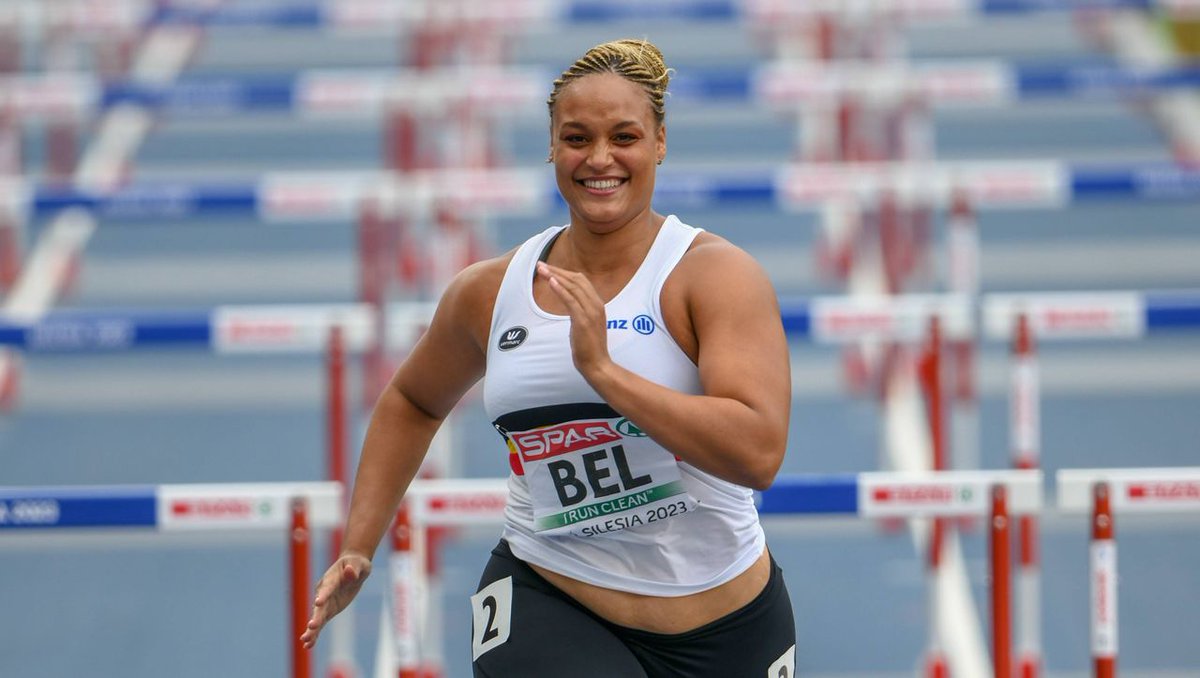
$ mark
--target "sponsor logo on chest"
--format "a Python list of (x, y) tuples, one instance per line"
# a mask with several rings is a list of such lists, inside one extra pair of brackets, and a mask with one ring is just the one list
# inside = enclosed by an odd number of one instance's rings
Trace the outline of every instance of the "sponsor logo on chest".
[(625, 330), (632, 329), (642, 335), (651, 335), (657, 327), (655, 322), (649, 315), (641, 314), (631, 319), (611, 319), (607, 320), (607, 330)]
[(524, 462), (535, 461), (594, 447), (618, 440), (622, 437), (606, 420), (586, 420), (571, 422), (540, 429), (512, 434), (512, 438)]

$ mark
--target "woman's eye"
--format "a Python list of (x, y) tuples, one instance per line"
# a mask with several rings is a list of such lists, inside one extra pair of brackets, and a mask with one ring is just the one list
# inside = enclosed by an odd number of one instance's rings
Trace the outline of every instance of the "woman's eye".
[(631, 134), (620, 134), (615, 137), (615, 140), (619, 143), (630, 143), (636, 141), (636, 137)]
[(577, 144), (584, 143), (586, 140), (584, 136), (580, 135), (569, 135), (563, 140), (571, 144)]

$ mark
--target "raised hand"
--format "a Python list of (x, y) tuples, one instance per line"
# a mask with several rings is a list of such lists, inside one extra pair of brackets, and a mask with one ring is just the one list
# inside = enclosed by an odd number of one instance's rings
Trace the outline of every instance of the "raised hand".
[(551, 289), (564, 304), (571, 319), (570, 338), (574, 365), (585, 378), (609, 361), (607, 338), (607, 320), (604, 302), (585, 275), (550, 265), (540, 261), (537, 265), (537, 273), (547, 280)]

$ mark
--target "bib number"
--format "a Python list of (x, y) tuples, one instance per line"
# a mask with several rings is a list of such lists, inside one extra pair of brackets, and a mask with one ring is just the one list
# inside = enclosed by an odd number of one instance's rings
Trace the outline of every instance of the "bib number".
[(535, 510), (535, 527), (537, 531), (551, 534), (569, 532), (577, 536), (592, 536), (651, 523), (690, 511), (697, 503), (687, 493), (673, 459), (669, 456), (633, 466), (623, 444), (610, 446), (556, 459), (543, 465), (531, 464), (526, 466), (535, 495), (545, 499)]
[(512, 604), (512, 576), (492, 582), (470, 598), (473, 618), (472, 649), (472, 662), (485, 653), (506, 642), (510, 636)]
[(568, 534), (587, 537), (644, 525), (691, 511), (698, 503), (686, 491), (676, 458), (622, 417), (588, 417), (584, 416), (533, 428), (505, 431), (511, 448), (519, 456), (533, 504), (534, 528), (538, 533), (549, 535)]
[(795, 645), (793, 645), (768, 668), (767, 673), (767, 678), (793, 678), (795, 675)]

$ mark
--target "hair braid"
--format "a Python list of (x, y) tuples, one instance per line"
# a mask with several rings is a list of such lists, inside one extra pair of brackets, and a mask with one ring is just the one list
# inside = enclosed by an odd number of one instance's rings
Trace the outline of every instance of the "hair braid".
[(657, 123), (661, 126), (665, 117), (665, 98), (672, 69), (666, 66), (663, 55), (657, 47), (648, 41), (639, 39), (621, 39), (596, 45), (590, 49), (554, 81), (552, 91), (547, 101), (549, 112), (553, 116), (555, 104), (562, 89), (577, 79), (587, 75), (599, 73), (613, 73), (641, 86), (647, 93)]

